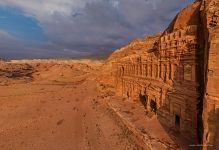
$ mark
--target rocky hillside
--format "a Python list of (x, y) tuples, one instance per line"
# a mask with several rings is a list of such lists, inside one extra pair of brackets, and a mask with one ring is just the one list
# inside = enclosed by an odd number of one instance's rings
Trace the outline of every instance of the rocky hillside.
[(197, 41), (199, 42), (199, 54), (197, 57), (197, 64), (203, 67), (196, 71), (198, 75), (197, 79), (200, 85), (200, 104), (201, 110), (203, 104), (203, 115), (201, 116), (203, 121), (203, 133), (202, 137), (203, 144), (213, 146), (206, 146), (202, 148), (205, 149), (219, 149), (219, 129), (219, 97), (218, 93), (219, 85), (219, 55), (218, 51), (219, 47), (219, 0), (196, 0), (178, 13), (174, 19), (163, 33), (159, 33), (154, 35), (141, 38), (134, 40), (127, 45), (115, 51), (108, 59), (103, 67), (100, 81), (109, 84), (114, 85), (114, 78), (113, 76), (116, 69), (113, 64), (123, 59), (132, 59), (132, 57), (137, 55), (141, 56), (151, 50), (156, 50), (156, 46), (160, 47), (159, 46), (160, 37), (166, 33), (171, 33), (176, 30), (182, 29), (187, 26), (193, 25), (197, 25), (199, 33)]
[(197, 1), (189, 5), (178, 13), (174, 19), (170, 24), (166, 30), (164, 31), (167, 32), (169, 33), (172, 32), (177, 29), (180, 29), (186, 26), (192, 25), (196, 25), (200, 24), (200, 13), (201, 1)]
[(24, 78), (22, 77), (32, 78), (32, 74), (34, 71), (33, 67), (27, 64), (19, 64), (9, 63), (3, 62), (1, 63), (0, 64), (0, 77), (15, 78)]
[(127, 45), (114, 51), (111, 55), (107, 60), (107, 62), (110, 62), (118, 60), (127, 56), (129, 57), (132, 55), (141, 55), (147, 53), (147, 50), (153, 49), (154, 44), (159, 41), (159, 40), (161, 36), (164, 32), (171, 32), (177, 29), (181, 29), (186, 26), (192, 25), (196, 25), (200, 24), (200, 16), (199, 18), (200, 12), (201, 3), (200, 1), (196, 1), (188, 6), (178, 13), (174, 19), (163, 33), (157, 33), (153, 35), (142, 37), (144, 38), (139, 38), (132, 41)]
[(91, 72), (95, 72), (98, 67), (102, 65), (102, 61), (84, 60), (12, 60), (9, 62), (4, 61), (0, 62), (0, 78), (11, 79), (21, 79), (42, 80), (56, 80), (62, 77), (63, 79), (67, 79), (72, 78), (72, 76), (86, 75), (87, 74)]
[(147, 50), (153, 50), (156, 45), (157, 42), (158, 44), (159, 39), (162, 34), (163, 33), (157, 33), (154, 35), (148, 36), (142, 37), (144, 38), (139, 38), (132, 41), (127, 45), (114, 51), (106, 61), (101, 70), (100, 76), (98, 79), (100, 80), (98, 81), (105, 84), (112, 85), (113, 83), (113, 73), (115, 69), (113, 66), (113, 63), (116, 62), (121, 59), (128, 58), (128, 59), (132, 57), (130, 56), (136, 56), (136, 55), (140, 56), (145, 54), (149, 51)]
[(141, 38), (136, 39), (132, 41), (127, 45), (119, 49), (115, 50), (107, 60), (107, 62), (110, 62), (115, 61), (119, 59), (123, 58), (127, 56), (129, 57), (131, 55), (141, 55), (146, 53), (148, 49), (153, 49), (154, 43), (158, 41), (161, 35), (161, 33), (157, 33), (154, 35), (148, 36)]
[(109, 84), (113, 84), (113, 73), (115, 69), (113, 66), (113, 63), (125, 58), (131, 59), (132, 55), (134, 57), (137, 55), (141, 56), (142, 55), (147, 54), (148, 51), (152, 50), (156, 47), (159, 42), (161, 36), (166, 32), (172, 32), (173, 30), (180, 29), (186, 26), (191, 25), (196, 25), (200, 23), (200, 16), (199, 18), (200, 12), (201, 2), (199, 1), (195, 1), (195, 2), (191, 4), (178, 13), (174, 19), (167, 28), (167, 29), (162, 32), (154, 34), (155, 35), (146, 36), (142, 38), (135, 39), (129, 43), (129, 44), (114, 51), (107, 60), (104, 66), (103, 65), (101, 76), (99, 80), (102, 82)]

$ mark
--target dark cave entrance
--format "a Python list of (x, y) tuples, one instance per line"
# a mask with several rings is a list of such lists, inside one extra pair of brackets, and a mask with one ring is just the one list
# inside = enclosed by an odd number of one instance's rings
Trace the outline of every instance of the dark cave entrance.
[(180, 127), (180, 119), (181, 119), (179, 115), (175, 115), (175, 125), (178, 130)]
[(151, 101), (150, 103), (151, 111), (155, 113), (157, 112), (157, 105), (156, 101), (152, 100)]
[(147, 107), (148, 97), (144, 95), (141, 95), (140, 93), (139, 98), (141, 103), (146, 109)]
[(127, 96), (129, 99), (130, 95), (129, 92), (127, 92)]

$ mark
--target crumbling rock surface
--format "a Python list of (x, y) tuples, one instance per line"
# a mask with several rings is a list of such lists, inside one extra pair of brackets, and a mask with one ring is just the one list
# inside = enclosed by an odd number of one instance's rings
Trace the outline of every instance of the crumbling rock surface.
[(203, 148), (204, 150), (208, 149), (213, 150), (215, 149), (219, 149), (219, 132), (218, 127), (219, 129), (219, 1), (217, 0), (203, 0), (202, 2), (201, 13), (201, 17), (203, 25), (204, 37), (204, 57), (205, 55), (204, 59), (205, 67), (204, 65), (205, 75), (205, 86), (203, 114), (203, 125), (204, 129), (203, 140), (203, 145), (208, 145)]
[(33, 67), (28, 64), (17, 64), (5, 62), (1, 63), (0, 64), (0, 75), (1, 77), (14, 78), (21, 78), (25, 77), (32, 78), (32, 74), (34, 71)]
[(100, 71), (101, 71), (99, 75), (100, 75), (98, 79), (99, 81), (100, 82), (105, 84), (112, 85), (114, 84), (114, 78), (117, 67), (113, 66), (115, 61), (116, 62), (120, 60), (121, 59), (130, 59), (131, 61), (132, 57), (134, 60), (136, 56), (139, 56), (147, 54), (147, 52), (146, 50), (150, 51), (151, 50), (154, 48), (154, 43), (160, 39), (161, 33), (157, 33), (154, 35), (148, 36), (141, 38), (136, 39), (132, 41), (126, 46), (119, 49), (112, 53), (103, 66)]
[(199, 1), (196, 2), (189, 5), (177, 14), (177, 15), (166, 30), (164, 31), (171, 33), (169, 32), (173, 32), (174, 30), (183, 28), (187, 26), (194, 25), (196, 25), (200, 23), (200, 16), (199, 18), (200, 12), (200, 6), (201, 2)]
[[(160, 122), (165, 124), (171, 128), (174, 128), (191, 141), (191, 145), (195, 148), (206, 150), (212, 150), (219, 149), (219, 90), (219, 4), (219, 0), (197, 0), (178, 13), (176, 17), (165, 31), (154, 35), (135, 40), (126, 46), (115, 51), (106, 62), (103, 68), (101, 81), (114, 86), (116, 90), (117, 95), (125, 97), (143, 103), (148, 110), (156, 113)], [(194, 146), (199, 143), (203, 146)]]

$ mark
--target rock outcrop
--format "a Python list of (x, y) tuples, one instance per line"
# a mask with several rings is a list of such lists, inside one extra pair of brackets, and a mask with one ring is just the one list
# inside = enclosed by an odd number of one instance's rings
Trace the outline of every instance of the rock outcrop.
[(111, 79), (106, 82), (115, 86), (117, 95), (123, 96), (133, 100), (141, 102), (147, 110), (151, 111), (158, 115), (160, 122), (172, 128), (173, 127), (186, 137), (195, 143), (203, 143), (202, 149), (219, 149), (219, 71), (219, 0), (197, 0), (181, 11), (175, 18), (166, 30), (162, 33), (135, 40), (126, 46), (114, 52), (107, 61), (105, 67), (105, 79)]
[(0, 64), (0, 77), (15, 78), (21, 78), (26, 77), (31, 79), (32, 78), (32, 74), (34, 71), (33, 67), (31, 65), (25, 64), (18, 64), (7, 62), (3, 62), (1, 63)]
[(204, 98), (203, 113), (203, 126), (204, 124), (203, 144), (207, 146), (203, 148), (204, 150), (209, 149), (213, 150), (216, 149), (214, 148), (219, 149), (219, 97), (219, 0), (203, 0), (202, 3), (201, 11), (201, 15), (204, 37), (204, 68), (205, 74), (204, 78), (205, 84)]

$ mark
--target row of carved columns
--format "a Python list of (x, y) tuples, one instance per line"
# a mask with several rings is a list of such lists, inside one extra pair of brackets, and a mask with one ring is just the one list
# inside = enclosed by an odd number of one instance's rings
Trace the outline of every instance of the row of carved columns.
[(139, 101), (139, 96), (141, 95), (147, 97), (148, 103), (147, 107), (148, 109), (150, 108), (150, 104), (151, 100), (154, 100), (157, 104), (158, 107), (165, 106), (163, 105), (168, 105), (169, 107), (169, 103), (167, 102), (166, 101), (167, 89), (161, 87), (162, 90), (160, 91), (155, 91), (151, 89), (149, 87), (142, 83), (137, 83), (133, 81), (129, 80), (122, 79), (122, 90), (123, 96), (124, 96), (133, 100), (135, 100)]
[(159, 79), (165, 81), (163, 82), (174, 81), (184, 81), (182, 80), (195, 81), (196, 79), (195, 75), (196, 69), (196, 65), (194, 64), (181, 64), (166, 62), (161, 62), (157, 63), (144, 63), (124, 65), (119, 69), (119, 77), (125, 76), (138, 77), (146, 78)]

